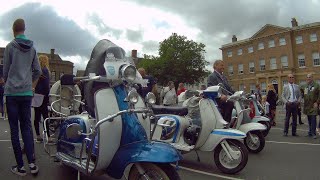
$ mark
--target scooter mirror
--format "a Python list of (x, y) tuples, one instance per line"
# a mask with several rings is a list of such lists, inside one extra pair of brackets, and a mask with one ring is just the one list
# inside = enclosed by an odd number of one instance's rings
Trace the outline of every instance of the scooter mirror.
[(80, 136), (81, 131), (82, 133), (82, 129), (80, 125), (76, 123), (71, 123), (73, 124), (68, 125), (66, 129), (66, 135), (68, 139), (78, 139)]

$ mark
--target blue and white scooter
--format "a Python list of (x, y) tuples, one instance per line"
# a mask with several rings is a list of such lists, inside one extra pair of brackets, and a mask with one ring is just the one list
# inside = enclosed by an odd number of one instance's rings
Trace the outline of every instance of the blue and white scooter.
[[(108, 40), (101, 40), (94, 48), (87, 66), (86, 71), (89, 76), (79, 78), (77, 77), (73, 80), (80, 80), (85, 83), (84, 87), (86, 103), (85, 104), (91, 111), (65, 117), (61, 117), (62, 122), (58, 128), (59, 136), (57, 142), (57, 151), (55, 155), (62, 163), (75, 169), (78, 171), (78, 179), (80, 176), (80, 172), (86, 175), (96, 175), (107, 174), (114, 178), (119, 179), (123, 176), (125, 169), (129, 169), (127, 176), (128, 180), (135, 179), (166, 179), (173, 180), (180, 179), (175, 169), (169, 164), (176, 163), (183, 158), (181, 155), (172, 145), (161, 142), (150, 141), (145, 130), (140, 123), (137, 117), (137, 113), (148, 113), (150, 110), (146, 108), (134, 108), (140, 96), (133, 87), (135, 83), (145, 84), (145, 83), (130, 60), (124, 56), (124, 50)], [(151, 92), (145, 99), (150, 103), (155, 103), (155, 97)], [(54, 101), (51, 107), (55, 107), (55, 103), (59, 103), (59, 101)], [(61, 97), (61, 102), (65, 99)]]
[[(242, 141), (247, 135), (239, 130), (226, 128), (228, 123), (223, 119), (218, 109), (215, 101), (215, 97), (220, 96), (220, 86), (213, 86), (209, 89), (203, 91), (204, 97), (194, 97), (190, 98), (183, 103), (185, 107), (152, 106), (155, 120), (155, 124), (151, 134), (152, 139), (169, 143), (179, 150), (183, 153), (187, 153), (193, 151), (213, 151), (214, 161), (217, 167), (223, 172), (229, 174), (233, 174), (239, 172), (246, 166), (248, 159), (248, 152)], [(240, 112), (240, 116), (245, 110)]]

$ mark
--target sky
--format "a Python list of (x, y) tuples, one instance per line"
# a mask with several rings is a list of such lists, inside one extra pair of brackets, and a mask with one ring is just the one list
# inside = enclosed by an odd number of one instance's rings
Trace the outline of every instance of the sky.
[(233, 35), (237, 36), (238, 40), (249, 38), (258, 31), (266, 24), (271, 24), (286, 27), (291, 27), (291, 18), (295, 17), (299, 25), (316, 22), (320, 22), (320, 0), (203, 0), (199, 1), (189, 0), (93, 0), (88, 1), (44, 0), (10, 0), (1, 4), (0, 19), (0, 47), (4, 47), (13, 39), (12, 26), (15, 19), (22, 18), (26, 21), (26, 36), (33, 41), (38, 52), (50, 53), (50, 49), (55, 49), (55, 52), (61, 56), (63, 60), (68, 60), (74, 63), (76, 71), (84, 69), (94, 46), (102, 39), (108, 39), (124, 49), (127, 56), (131, 56), (131, 50), (135, 48), (138, 52), (138, 56), (143, 57), (144, 54), (157, 56), (160, 42), (167, 38), (173, 33), (185, 36), (189, 39), (206, 45), (205, 59), (211, 63), (222, 58), (221, 46), (230, 42)]

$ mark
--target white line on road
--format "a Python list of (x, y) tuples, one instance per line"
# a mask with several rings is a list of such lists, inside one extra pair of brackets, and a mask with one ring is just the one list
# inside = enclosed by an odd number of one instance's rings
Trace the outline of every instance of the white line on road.
[[(272, 127), (271, 129), (280, 130), (284, 131), (283, 130), (283, 128)], [(301, 131), (308, 132), (308, 130), (301, 129), (297, 129), (297, 131)]]
[(225, 179), (234, 180), (242, 180), (244, 179), (237, 178), (226, 176), (221, 175), (217, 174), (210, 173), (206, 172), (193, 169), (185, 167), (179, 166), (180, 169), (181, 167), (181, 169), (189, 171), (194, 172), (201, 174), (207, 175), (210, 176), (217, 177)]
[(272, 141), (265, 141), (268, 143), (272, 143), (283, 144), (298, 145), (305, 145), (316, 146), (320, 146), (320, 144), (310, 143), (300, 143), (286, 142)]

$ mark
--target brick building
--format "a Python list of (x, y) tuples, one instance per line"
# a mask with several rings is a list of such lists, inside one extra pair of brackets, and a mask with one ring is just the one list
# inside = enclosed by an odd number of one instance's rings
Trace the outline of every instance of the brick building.
[[(72, 62), (63, 60), (61, 58), (58, 54), (55, 54), (55, 49), (51, 49), (50, 53), (38, 53), (38, 57), (40, 55), (47, 55), (49, 58), (49, 63), (51, 74), (51, 84), (52, 84), (58, 80), (59, 80), (61, 75), (66, 74), (73, 74), (73, 68), (74, 66)], [(0, 48), (0, 64), (3, 64), (3, 56), (5, 48)]]
[(313, 73), (316, 81), (320, 81), (320, 62), (319, 58), (320, 46), (319, 42), (320, 32), (320, 22), (302, 25), (299, 26), (296, 19), (292, 17), (292, 27), (283, 27), (267, 24), (263, 27), (250, 38), (238, 41), (235, 35), (232, 38), (232, 42), (221, 47), (223, 59), (225, 66), (225, 73), (230, 83), (235, 90), (244, 90), (247, 92), (251, 92), (255, 90), (255, 84), (260, 84), (263, 93), (266, 94), (267, 84), (272, 83), (278, 92), (281, 93), (283, 85), (287, 83), (287, 75), (291, 73), (296, 77), (295, 81), (297, 84), (301, 84), (305, 83), (307, 73)]

